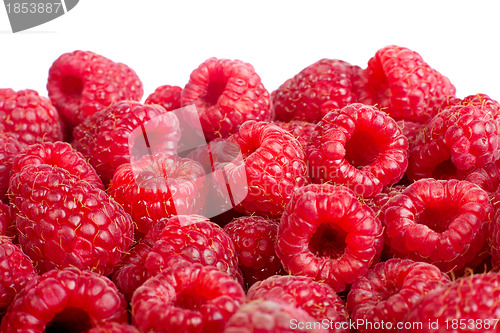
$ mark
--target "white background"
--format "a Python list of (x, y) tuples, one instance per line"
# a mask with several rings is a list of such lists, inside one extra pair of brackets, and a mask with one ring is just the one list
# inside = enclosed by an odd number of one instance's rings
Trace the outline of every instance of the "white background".
[(429, 64), (448, 77), (457, 88), (457, 95), (461, 97), (482, 92), (500, 101), (499, 7), (496, 1), (347, 1), (244, 1), (82, 0), (75, 8), (60, 18), (24, 32), (12, 34), (4, 6), (0, 6), (0, 87), (18, 89), (32, 88), (46, 96), (47, 73), (52, 62), (61, 54), (79, 49), (94, 51), (115, 61), (125, 63), (136, 71), (144, 83), (145, 97), (158, 86), (165, 84), (184, 86), (192, 70), (209, 57), (240, 59), (253, 65), (269, 91), (276, 89), (279, 85), (305, 67), (322, 58), (340, 59), (365, 68), (368, 60), (380, 48), (390, 44), (404, 46), (420, 53)]

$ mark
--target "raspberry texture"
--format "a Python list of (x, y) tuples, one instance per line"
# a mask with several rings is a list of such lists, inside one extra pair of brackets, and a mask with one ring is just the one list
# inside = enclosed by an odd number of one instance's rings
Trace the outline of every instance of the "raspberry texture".
[(100, 325), (92, 328), (85, 333), (140, 333), (140, 332), (137, 328), (133, 326), (128, 324), (114, 323), (105, 323), (107, 324)]
[(230, 276), (243, 285), (242, 275), (239, 269), (234, 245), (230, 237), (219, 226), (202, 216), (194, 215), (180, 215), (165, 219), (161, 219), (129, 254), (125, 256), (119, 267), (114, 273), (112, 279), (123, 293), (128, 296), (147, 279), (172, 266), (178, 262), (188, 261), (194, 263), (199, 263), (205, 266), (214, 266)]
[(490, 196), (495, 212), (491, 223), (488, 230), (488, 244), (490, 249), (491, 255), (491, 260), (492, 266), (494, 270), (499, 271), (500, 269), (500, 187)]
[(119, 204), (109, 197), (105, 192), (82, 180), (62, 168), (43, 164), (25, 167), (11, 178), (9, 193), (13, 210), (11, 215), (17, 228), (19, 242), (23, 250), (34, 262), (39, 272), (45, 272), (51, 269), (72, 266), (82, 269), (92, 270), (106, 275), (110, 274), (114, 265), (118, 263), (123, 253), (129, 249), (132, 244), (133, 232), (133, 223), (130, 217)]
[(327, 328), (319, 327), (309, 327), (305, 325), (312, 325), (314, 319), (305, 311), (299, 308), (296, 308), (284, 302), (275, 300), (264, 300), (260, 299), (244, 303), (230, 319), (225, 328), (224, 333), (322, 333), (328, 332)]
[[(404, 318), (423, 295), (450, 282), (449, 278), (435, 266), (427, 263), (417, 262), (407, 259), (391, 259), (376, 265), (352, 285), (347, 298), (347, 306), (354, 322), (371, 322), (376, 328), (375, 323), (392, 323), (392, 329), (386, 328), (385, 332), (398, 332), (397, 326)], [(368, 332), (376, 332), (380, 330), (366, 325), (357, 328), (359, 333)]]
[(0, 132), (0, 200), (7, 202), (8, 200), (6, 196), (9, 185), (9, 181), (11, 174), (12, 164), (14, 159), (26, 146), (26, 145), (18, 141), (15, 135), (11, 133), (6, 133)]
[(184, 88), (181, 95), (182, 106), (195, 104), (197, 112), (190, 114), (192, 124), (200, 122), (206, 137), (209, 140), (220, 137), (224, 138), (238, 131), (239, 126), (247, 120), (264, 121), (272, 121), (272, 112), (270, 108), (270, 96), (252, 65), (239, 60), (209, 58), (191, 73), (189, 81)]
[(182, 88), (177, 86), (165, 85), (161, 85), (163, 86), (158, 87), (154, 92), (149, 95), (145, 101), (145, 104), (158, 104), (164, 107), (168, 111), (172, 111), (177, 109), (181, 107), (181, 98)]
[(144, 155), (162, 151), (174, 154), (176, 150), (176, 144), (180, 137), (177, 117), (158, 105), (144, 105), (138, 102), (124, 101), (113, 104), (105, 109), (95, 113), (84, 121), (73, 130), (74, 141), (72, 143), (73, 147), (89, 159), (89, 163), (94, 167), (106, 186), (112, 178), (115, 171), (121, 164), (128, 163), (138, 159)]
[(316, 280), (323, 281), (330, 285), (337, 292), (341, 292), (356, 280), (359, 275), (365, 273), (371, 265), (377, 262), (383, 246), (383, 230), (381, 222), (375, 217), (373, 211), (367, 206), (359, 202), (354, 193), (345, 187), (326, 184), (319, 185), (313, 184), (298, 189), (293, 195), (281, 219), (276, 246), (276, 253), (281, 260), (286, 270), (291, 274), (308, 276)]
[(369, 197), (379, 193), (383, 186), (395, 184), (402, 178), (406, 171), (408, 163), (408, 141), (395, 121), (377, 108), (358, 103), (354, 103), (338, 111), (333, 111), (327, 114), (317, 125), (306, 150), (306, 154), (311, 180), (316, 183), (331, 182), (347, 186), (360, 196)]
[(407, 48), (394, 45), (390, 45), (378, 50), (374, 56), (369, 61), (365, 73), (367, 80), (366, 89), (368, 93), (366, 99), (362, 98), (360, 102), (372, 105), (376, 105), (396, 120), (406, 120), (423, 123), (431, 119), (439, 110), (443, 102), (450, 96), (455, 95), (456, 90), (450, 80), (427, 64), (418, 53)]
[(411, 179), (434, 178), (440, 179), (461, 178), (463, 173), (467, 174), (473, 170), (484, 166), (488, 163), (496, 161), (500, 158), (499, 141), (499, 128), (494, 114), (488, 109), (481, 109), (471, 104), (464, 106), (457, 105), (447, 108), (433, 118), (419, 135), (410, 153), (408, 175)]
[(0, 313), (4, 313), (7, 307), (13, 299), (30, 280), (34, 278), (37, 274), (32, 262), (22, 251), (18, 246), (13, 244), (10, 238), (4, 236), (0, 236)]
[(293, 120), (288, 122), (278, 121), (272, 122), (276, 125), (290, 132), (300, 143), (303, 149), (305, 149), (315, 128), (315, 124), (309, 122), (297, 120)]
[[(446, 328), (446, 332), (498, 332), (497, 320), (500, 313), (500, 306), (498, 302), (500, 295), (500, 273), (487, 273), (485, 274), (476, 274), (466, 277), (458, 279), (453, 282), (442, 287), (429, 292), (415, 305), (410, 313), (406, 316), (405, 321), (408, 323), (415, 323), (419, 322), (423, 323), (425, 331), (430, 333), (441, 332)], [(422, 332), (422, 329), (414, 325), (408, 325), (408, 328), (399, 332)], [(427, 327), (426, 323), (432, 323), (437, 323)], [(466, 323), (466, 325), (460, 325), (460, 323)]]
[[(365, 84), (363, 71), (360, 67), (352, 65), (344, 61), (336, 59), (322, 59), (305, 68), (296, 75), (286, 81), (276, 90), (272, 94), (272, 106), (276, 120), (287, 122), (293, 120), (301, 120), (314, 123), (319, 121), (329, 109), (339, 109), (358, 101), (358, 95), (362, 95), (362, 90)], [(326, 103), (329, 104), (327, 108), (321, 106)]]
[(307, 168), (304, 158), (304, 153), (298, 141), (288, 132), (275, 125), (265, 122), (247, 121), (240, 127), (239, 132), (228, 138), (228, 142), (233, 143), (239, 146), (245, 162), (241, 164), (227, 163), (220, 163), (215, 165), (225, 169), (228, 179), (238, 179), (242, 173), (246, 174), (248, 190), (248, 194), (242, 202), (234, 208), (248, 215), (255, 214), (271, 218), (279, 218), (289, 200), (292, 193), (298, 188), (308, 183)]
[(132, 313), (132, 323), (143, 332), (188, 332), (219, 333), (223, 331), (226, 324), (231, 316), (245, 300), (245, 295), (241, 285), (225, 273), (214, 267), (182, 262), (169, 268), (148, 280), (136, 290), (131, 301)]
[(204, 194), (205, 172), (200, 164), (190, 159), (171, 156), (164, 153), (158, 153), (154, 155), (146, 155), (135, 163), (125, 163), (118, 167), (108, 190), (109, 195), (124, 207), (125, 211), (131, 215), (136, 225), (137, 231), (141, 234), (146, 234), (152, 226), (161, 218), (167, 218), (173, 215), (180, 215), (201, 214), (205, 198)]
[(298, 308), (303, 309), (317, 321), (327, 320), (337, 325), (338, 329), (330, 329), (331, 332), (341, 333), (342, 332), (349, 333), (349, 316), (344, 301), (326, 284), (315, 281), (310, 278), (301, 276), (282, 276), (276, 275), (254, 285), (247, 291), (247, 298), (250, 300), (264, 299), (265, 300), (279, 300)]
[(132, 100), (139, 101), (143, 95), (143, 88), (142, 83), (136, 73), (125, 64), (115, 62), (105, 57), (89, 51), (78, 50), (73, 52), (63, 54), (50, 66), (47, 87), (50, 100), (55, 106), (69, 128), (74, 127), (91, 115), (117, 102), (124, 100)]
[(75, 268), (66, 268), (61, 270), (52, 270), (33, 278), (26, 285), (15, 298), (2, 319), (0, 331), (5, 333), (28, 332), (85, 332), (93, 327), (114, 322), (126, 324), (128, 318), (126, 307), (126, 301), (109, 279), (95, 273), (87, 271), (81, 271)]
[(285, 272), (280, 260), (276, 255), (275, 248), (278, 226), (277, 222), (258, 216), (243, 216), (235, 219), (223, 227), (223, 230), (227, 233), (234, 243), (238, 258), (238, 264), (243, 274), (245, 284), (248, 288), (256, 282), (277, 274), (284, 274)]
[(55, 142), (46, 142), (30, 146), (17, 155), (13, 161), (12, 172), (15, 173), (21, 172), (24, 167), (45, 164), (61, 168), (76, 176), (80, 179), (86, 181), (97, 188), (104, 190), (104, 185), (94, 169), (87, 161), (80, 152), (76, 151), (69, 143), (59, 141)]
[(405, 258), (431, 263), (435, 265), (445, 272), (452, 271), (457, 271), (467, 266), (481, 252), (486, 240), (486, 229), (490, 221), (493, 210), (487, 193), (477, 186), (467, 181), (448, 180), (422, 179), (408, 186), (399, 194), (391, 198), (384, 208), (380, 217), (386, 228), (387, 245), (396, 257)]
[(11, 89), (0, 89), (0, 132), (9, 133), (16, 137), (18, 141), (28, 145), (45, 141), (57, 141), (63, 139), (63, 128), (61, 120), (56, 109), (48, 99), (39, 95), (38, 92), (30, 89), (15, 91)]
[(0, 235), (5, 235), (9, 237), (13, 237), (15, 232), (15, 225), (12, 225), (10, 214), (10, 206), (2, 202), (0, 202)]

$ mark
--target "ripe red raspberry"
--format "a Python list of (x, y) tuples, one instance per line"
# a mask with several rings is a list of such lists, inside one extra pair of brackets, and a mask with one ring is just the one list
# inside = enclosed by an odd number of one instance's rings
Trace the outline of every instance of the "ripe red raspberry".
[(492, 266), (496, 271), (500, 271), (500, 186), (495, 192), (490, 195), (490, 201), (492, 202), (495, 212), (493, 216), (492, 220), (488, 228), (488, 244), (490, 249)]
[(317, 125), (306, 150), (306, 158), (309, 168), (309, 174), (313, 182), (320, 183), (330, 181), (336, 184), (342, 184), (348, 187), (358, 195), (369, 197), (379, 193), (383, 186), (397, 183), (404, 176), (408, 162), (408, 141), (395, 121), (377, 108), (358, 103), (346, 106), (342, 110), (329, 112)]
[(37, 275), (36, 271), (30, 259), (26, 256), (19, 247), (13, 244), (10, 238), (4, 236), (0, 236), (0, 313), (4, 313), (7, 307), (13, 299), (29, 281)]
[(254, 284), (247, 292), (247, 298), (250, 300), (264, 299), (265, 300), (279, 300), (287, 303), (293, 306), (304, 310), (318, 322), (325, 320), (338, 324), (339, 329), (330, 331), (341, 333), (349, 333), (349, 316), (344, 301), (326, 284), (315, 281), (308, 277), (288, 275), (284, 276), (275, 275), (259, 283)]
[(0, 200), (8, 201), (6, 196), (9, 185), (9, 181), (11, 174), (12, 164), (14, 159), (27, 145), (24, 144), (18, 141), (15, 135), (11, 133), (6, 133), (0, 132)]
[(114, 323), (105, 323), (107, 324), (100, 325), (90, 329), (85, 333), (140, 333), (140, 332), (137, 328), (133, 326), (128, 324)]
[(488, 163), (482, 167), (475, 169), (471, 172), (467, 172), (464, 179), (473, 183), (479, 186), (489, 193), (493, 193), (499, 188), (500, 182), (500, 159), (493, 162)]
[(241, 173), (246, 173), (248, 193), (244, 200), (236, 206), (237, 210), (249, 215), (255, 214), (272, 218), (279, 218), (294, 191), (308, 182), (307, 167), (304, 158), (304, 153), (298, 141), (288, 132), (275, 125), (264, 122), (247, 121), (240, 127), (239, 132), (228, 138), (228, 142), (238, 145), (243, 156), (245, 162), (237, 165), (233, 163), (220, 163), (215, 165), (226, 170), (226, 174), (229, 179), (238, 178)]
[(243, 304), (230, 319), (225, 328), (224, 333), (323, 333), (330, 332), (326, 328), (319, 326), (313, 327), (314, 323), (314, 319), (305, 310), (293, 306), (282, 301), (257, 299)]
[(28, 145), (45, 141), (57, 141), (63, 139), (63, 132), (62, 123), (58, 113), (55, 108), (48, 99), (39, 95), (38, 92), (29, 89), (17, 91), (10, 89), (0, 89), (0, 132), (11, 133), (18, 141)]
[(73, 52), (63, 54), (50, 66), (47, 87), (49, 97), (61, 115), (68, 127), (74, 127), (91, 115), (117, 102), (124, 100), (132, 100), (139, 101), (143, 95), (142, 83), (136, 73), (130, 68), (124, 64), (114, 62), (107, 58), (92, 52), (78, 50)]
[(238, 131), (239, 126), (247, 120), (270, 121), (272, 117), (272, 112), (270, 108), (270, 95), (263, 85), (259, 76), (252, 65), (239, 60), (209, 58), (191, 73), (189, 81), (183, 90), (181, 96), (182, 107), (193, 104), (197, 107), (186, 111), (197, 111), (190, 115), (193, 125), (200, 122), (206, 137), (209, 140), (220, 137), (224, 138)]
[(72, 332), (78, 327), (78, 331), (85, 332), (93, 327), (114, 322), (125, 324), (128, 320), (126, 301), (109, 279), (90, 271), (81, 271), (75, 268), (67, 268), (60, 270), (52, 270), (33, 278), (21, 291), (15, 298), (2, 319), (0, 331), (5, 333), (28, 332)]
[(258, 216), (244, 216), (235, 219), (223, 227), (223, 230), (227, 233), (234, 243), (238, 259), (238, 264), (243, 274), (245, 285), (248, 287), (252, 286), (255, 282), (263, 280), (273, 275), (285, 273), (280, 260), (276, 255), (275, 248), (278, 226), (277, 222)]
[(425, 126), (425, 124), (409, 121), (401, 120), (397, 122), (398, 126), (400, 127), (402, 131), (404, 136), (408, 139), (410, 149), (413, 147), (416, 141), (419, 134), (424, 130)]
[(185, 261), (213, 266), (226, 273), (243, 285), (241, 272), (238, 267), (235, 247), (230, 237), (217, 225), (204, 217), (195, 215), (179, 215), (166, 219), (161, 219), (149, 232), (124, 258), (112, 278), (122, 293), (129, 297), (144, 281), (180, 261)]
[(55, 268), (61, 268), (69, 266), (96, 271), (106, 275), (110, 274), (114, 265), (118, 263), (123, 253), (129, 249), (132, 244), (133, 232), (133, 222), (123, 208), (103, 191), (71, 174), (62, 168), (42, 164), (35, 166), (27, 166), (11, 178), (9, 193), (13, 210), (11, 215), (17, 228), (19, 242), (23, 250), (34, 262), (39, 273)]
[(281, 219), (276, 246), (276, 253), (281, 260), (286, 270), (293, 274), (308, 276), (316, 280), (324, 281), (328, 284), (337, 292), (345, 290), (347, 285), (351, 284), (373, 264), (378, 260), (383, 244), (383, 230), (381, 222), (375, 216), (371, 209), (358, 201), (353, 192), (343, 186), (336, 186), (328, 184), (317, 185), (313, 184), (297, 189), (293, 195)]
[[(335, 59), (322, 59), (305, 68), (296, 75), (286, 81), (276, 90), (272, 94), (272, 106), (276, 120), (287, 122), (291, 120), (301, 120), (314, 123), (320, 120), (328, 110), (342, 108), (349, 104), (354, 103), (358, 101), (358, 96), (365, 83), (363, 80), (363, 71), (360, 67), (352, 65), (344, 61)], [(328, 104), (328, 108), (321, 108), (326, 101)]]
[(461, 99), (456, 97), (452, 97), (446, 100), (440, 108), (445, 109), (452, 106), (459, 105), (463, 106), (472, 105), (484, 111), (492, 113), (497, 120), (500, 115), (500, 103), (492, 99), (486, 94), (478, 93), (478, 94), (466, 96), (465, 98)]
[(359, 102), (378, 106), (396, 120), (406, 120), (424, 123), (432, 118), (439, 110), (443, 102), (450, 96), (455, 95), (456, 89), (447, 78), (427, 64), (418, 53), (404, 47), (390, 45), (377, 51), (374, 57), (369, 60), (365, 73), (367, 80), (366, 90), (368, 91), (368, 98)]
[(0, 235), (5, 235), (9, 237), (13, 237), (15, 233), (15, 225), (13, 225), (11, 220), (10, 213), (10, 206), (2, 202), (0, 202)]
[(392, 197), (384, 208), (380, 217), (386, 228), (387, 238), (386, 244), (397, 257), (432, 263), (445, 272), (452, 271), (457, 271), (467, 266), (481, 252), (486, 240), (486, 228), (490, 220), (493, 209), (487, 193), (477, 186), (467, 181), (449, 180), (422, 179), (408, 186), (398, 195)]
[(132, 323), (143, 332), (208, 332), (218, 333), (222, 332), (227, 322), (231, 316), (245, 300), (245, 295), (241, 285), (225, 273), (214, 267), (182, 262), (168, 268), (164, 271), (146, 281), (134, 294), (131, 302), (132, 312)]
[(374, 329), (376, 323), (386, 323), (386, 332), (398, 332), (397, 326), (410, 311), (415, 303), (425, 294), (450, 282), (449, 278), (435, 266), (427, 263), (417, 262), (407, 259), (391, 259), (376, 265), (352, 285), (347, 298), (347, 306), (351, 316), (351, 320), (357, 322), (371, 323), (372, 325), (361, 325), (358, 329), (358, 333), (369, 332), (379, 332), (381, 329)]
[(305, 149), (310, 138), (315, 129), (315, 124), (309, 122), (297, 120), (293, 120), (288, 122), (276, 121), (272, 123), (290, 132), (300, 143), (303, 149)]
[(434, 178), (438, 179), (463, 178), (460, 173), (468, 173), (474, 169), (483, 167), (488, 163), (496, 161), (500, 158), (499, 141), (499, 127), (494, 115), (489, 110), (477, 108), (473, 104), (464, 106), (454, 106), (447, 108), (435, 116), (426, 126), (417, 138), (410, 153), (408, 171), (410, 179)]
[[(500, 310), (500, 304), (498, 300), (500, 296), (500, 273), (487, 273), (485, 274), (476, 274), (458, 279), (451, 283), (428, 293), (414, 306), (412, 310), (405, 318), (407, 328), (399, 331), (405, 333), (426, 331), (430, 333), (445, 332), (499, 332), (497, 323)], [(423, 323), (420, 327), (411, 323)]]
[[(180, 137), (179, 123), (175, 115), (166, 111), (163, 107), (156, 105), (144, 105), (138, 102), (124, 101), (114, 104), (92, 115), (74, 129), (73, 133), (74, 139), (72, 145), (86, 157), (99, 174), (106, 186), (112, 178), (115, 171), (121, 164), (128, 163), (139, 158), (144, 155), (159, 151), (175, 153), (177, 141)], [(147, 137), (148, 142), (144, 143)]]
[(177, 109), (181, 107), (181, 98), (182, 88), (177, 86), (164, 85), (157, 88), (154, 92), (149, 95), (145, 101), (145, 104), (158, 104), (164, 107), (168, 111), (172, 111)]
[(76, 176), (80, 179), (86, 181), (99, 189), (104, 190), (103, 183), (92, 166), (87, 161), (80, 152), (76, 151), (69, 143), (58, 141), (56, 142), (46, 142), (30, 146), (17, 155), (13, 161), (12, 172), (15, 173), (21, 172), (24, 167), (37, 165), (46, 164), (61, 168)]

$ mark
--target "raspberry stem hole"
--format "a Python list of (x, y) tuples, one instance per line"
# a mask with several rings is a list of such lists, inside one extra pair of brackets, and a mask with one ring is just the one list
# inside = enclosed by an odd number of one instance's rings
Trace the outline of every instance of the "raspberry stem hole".
[(227, 82), (221, 79), (217, 79), (219, 80), (210, 81), (207, 87), (207, 89), (206, 93), (203, 97), (203, 99), (207, 105), (216, 105), (220, 96), (221, 96), (225, 89), (227, 84)]
[(81, 309), (73, 307), (68, 307), (63, 310), (55, 315), (53, 319), (46, 325), (45, 333), (76, 333), (85, 332), (92, 328), (90, 317), (87, 312)]
[(457, 212), (456, 208), (449, 206), (443, 206), (429, 206), (425, 207), (423, 211), (419, 213), (416, 217), (416, 223), (425, 225), (435, 232), (440, 233), (446, 231), (451, 223), (455, 217)]
[(73, 99), (80, 99), (81, 95), (83, 91), (83, 84), (80, 78), (70, 75), (66, 75), (61, 81), (61, 90), (64, 95), (68, 98)]
[(345, 158), (350, 164), (359, 169), (361, 169), (377, 160), (381, 153), (380, 145), (379, 144), (372, 134), (366, 131), (356, 131), (346, 143), (345, 146), (346, 153)]
[(317, 229), (312, 236), (309, 242), (309, 249), (315, 256), (322, 257), (328, 257), (333, 259), (337, 259), (341, 257), (344, 253), (346, 246), (346, 240), (347, 233), (338, 226), (332, 223), (328, 224), (324, 223), (319, 225)]

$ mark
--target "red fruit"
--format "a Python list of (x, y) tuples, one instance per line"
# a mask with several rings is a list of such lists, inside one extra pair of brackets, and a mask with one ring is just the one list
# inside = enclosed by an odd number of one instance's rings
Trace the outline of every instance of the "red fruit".
[(385, 322), (385, 332), (398, 332), (398, 325), (403, 322), (404, 318), (423, 295), (450, 282), (449, 278), (435, 266), (425, 263), (399, 259), (391, 259), (376, 265), (352, 285), (347, 298), (347, 306), (353, 321), (366, 324), (357, 326), (358, 333), (369, 332), (380, 332), (375, 327)]
[(412, 148), (417, 140), (417, 138), (422, 131), (424, 130), (425, 126), (425, 124), (404, 120), (401, 120), (397, 122), (398, 126), (400, 127), (402, 131), (404, 136), (408, 139), (410, 149)]
[(297, 308), (303, 309), (317, 322), (327, 321), (335, 324), (338, 329), (335, 330), (331, 329), (330, 332), (350, 332), (349, 327), (349, 316), (344, 302), (328, 285), (313, 280), (307, 277), (288, 275), (290, 276), (282, 276), (276, 275), (254, 285), (247, 291), (247, 299), (252, 300), (262, 299), (274, 301), (277, 300), (285, 302)]
[(14, 159), (27, 145), (24, 144), (18, 141), (15, 135), (11, 133), (6, 133), (0, 132), (0, 199), (7, 202), (8, 200), (6, 196), (9, 184), (9, 180), (11, 175), (12, 164)]
[(181, 96), (182, 88), (177, 86), (164, 85), (157, 88), (154, 92), (149, 95), (145, 101), (145, 104), (158, 104), (164, 107), (168, 111), (172, 111), (177, 109), (181, 107)]
[(0, 202), (0, 235), (5, 235), (9, 237), (15, 236), (14, 235), (15, 231), (15, 227), (16, 226), (12, 225), (10, 214), (10, 206), (2, 202)]
[(123, 63), (116, 63), (109, 59), (89, 51), (78, 50), (73, 52), (63, 54), (50, 66), (47, 87), (49, 97), (66, 123), (70, 128), (76, 126), (91, 115), (117, 102), (124, 100), (132, 100), (139, 101), (143, 95), (142, 83), (136, 73)]
[(255, 214), (272, 218), (279, 218), (294, 191), (308, 182), (307, 169), (304, 158), (304, 153), (298, 141), (288, 132), (271, 123), (248, 121), (241, 126), (238, 133), (231, 136), (227, 141), (238, 145), (245, 162), (241, 164), (227, 163), (216, 163), (216, 167), (224, 168), (228, 179), (239, 179), (241, 174), (246, 174), (248, 193), (244, 200), (235, 209), (249, 215)]
[(397, 257), (432, 263), (445, 272), (452, 271), (458, 271), (466, 266), (475, 259), (481, 251), (486, 240), (486, 228), (490, 220), (493, 209), (487, 193), (477, 186), (467, 181), (423, 179), (416, 182), (407, 187), (398, 195), (391, 198), (384, 208), (380, 217), (386, 228), (387, 236), (386, 244)]
[(45, 141), (55, 141), (62, 140), (63, 136), (62, 125), (59, 115), (55, 108), (48, 99), (39, 95), (36, 91), (29, 89), (17, 91), (10, 89), (0, 89), (0, 132), (10, 133), (20, 142), (28, 145)]
[[(331, 109), (339, 109), (349, 104), (357, 102), (365, 83), (363, 75), (363, 71), (360, 67), (352, 65), (344, 61), (335, 59), (322, 59), (307, 67), (293, 77), (287, 80), (276, 90), (272, 94), (272, 107), (275, 114), (276, 120), (287, 122), (291, 120), (299, 120), (316, 123)], [(327, 108), (321, 106), (325, 103), (329, 104)]]
[(75, 268), (66, 268), (61, 270), (52, 270), (42, 275), (34, 277), (21, 291), (14, 299), (2, 320), (0, 330), (5, 333), (30, 332), (67, 332), (74, 331), (77, 327), (79, 332), (86, 332), (93, 327), (114, 322), (125, 324), (128, 320), (126, 301), (109, 279), (105, 277), (89, 271), (81, 271)]
[(160, 218), (167, 218), (173, 215), (180, 215), (201, 214), (205, 198), (204, 194), (205, 172), (202, 166), (197, 162), (190, 159), (173, 156), (162, 153), (147, 155), (134, 163), (126, 163), (119, 166), (108, 189), (108, 194), (124, 207), (125, 211), (130, 214), (136, 225), (136, 231), (144, 235)]
[(169, 268), (148, 280), (136, 290), (131, 301), (132, 313), (132, 323), (143, 332), (191, 332), (218, 333), (222, 332), (227, 322), (231, 316), (245, 300), (245, 295), (241, 285), (225, 273), (214, 267), (182, 262)]
[(476, 169), (469, 173), (466, 173), (465, 180), (469, 181), (479, 186), (489, 193), (494, 193), (498, 188), (500, 184), (500, 159), (493, 162), (488, 163), (482, 167)]
[(133, 231), (133, 224), (131, 219), (121, 206), (101, 190), (71, 174), (62, 168), (42, 164), (35, 166), (27, 166), (11, 178), (9, 194), (13, 211), (11, 215), (16, 226), (20, 244), (23, 250), (34, 262), (39, 272), (45, 272), (54, 268), (61, 268), (71, 266), (96, 271), (108, 276), (123, 254), (132, 245)]
[(238, 259), (238, 264), (243, 274), (244, 281), (247, 287), (249, 287), (258, 281), (263, 280), (273, 275), (285, 273), (280, 260), (276, 255), (275, 249), (275, 245), (278, 227), (278, 223), (274, 221), (258, 216), (244, 216), (235, 219), (223, 227), (223, 230), (227, 233), (234, 243)]
[(252, 65), (239, 60), (209, 58), (191, 73), (189, 81), (183, 90), (181, 96), (182, 106), (194, 104), (196, 109), (185, 110), (188, 112), (197, 111), (190, 114), (192, 125), (200, 122), (206, 137), (209, 140), (220, 137), (224, 138), (238, 132), (238, 128), (247, 120), (270, 121), (272, 117), (269, 94), (263, 85), (259, 76)]
[(374, 57), (369, 60), (365, 74), (367, 78), (366, 88), (369, 97), (360, 99), (361, 103), (375, 105), (386, 112), (396, 120), (406, 120), (423, 123), (429, 121), (439, 110), (444, 101), (450, 96), (455, 95), (456, 90), (449, 79), (428, 65), (418, 53), (404, 47), (390, 45), (377, 51)]
[(328, 184), (304, 186), (295, 191), (281, 219), (276, 246), (276, 252), (288, 273), (307, 276), (319, 281), (324, 281), (332, 287), (337, 293), (346, 289), (347, 285), (351, 284), (373, 264), (377, 261), (383, 245), (383, 230), (381, 222), (375, 216), (371, 209), (358, 201), (353, 192), (343, 186), (336, 186)]
[(111, 180), (116, 169), (122, 164), (137, 160), (144, 155), (160, 152), (175, 154), (177, 150), (177, 143), (180, 137), (179, 123), (176, 116), (172, 113), (167, 112), (164, 108), (158, 105), (144, 105), (138, 102), (124, 101), (114, 104), (92, 115), (74, 129), (73, 133), (74, 139), (72, 145), (85, 156), (96, 170), (106, 185)]
[(36, 271), (30, 259), (22, 251), (19, 247), (13, 244), (10, 238), (4, 236), (0, 236), (0, 312), (4, 313), (7, 307), (13, 299), (29, 281), (37, 275)]
[(490, 196), (495, 212), (493, 218), (489, 226), (488, 233), (489, 236), (488, 239), (491, 255), (491, 261), (492, 265), (495, 270), (500, 270), (500, 208), (500, 187)]
[(314, 319), (305, 311), (299, 308), (296, 308), (284, 302), (258, 299), (243, 304), (230, 319), (225, 328), (224, 333), (322, 333), (329, 332), (327, 328), (314, 326)]
[(494, 114), (488, 110), (478, 108), (471, 104), (466, 106), (453, 106), (445, 109), (433, 118), (419, 135), (410, 153), (408, 175), (411, 179), (432, 178), (442, 179), (459, 178), (465, 178), (461, 174), (468, 174), (474, 169), (483, 167), (488, 163), (496, 161), (500, 158), (499, 141), (499, 128)]
[(406, 170), (408, 162), (408, 141), (395, 121), (377, 108), (358, 103), (354, 103), (340, 110), (328, 113), (317, 125), (306, 150), (306, 158), (309, 168), (309, 174), (313, 182), (321, 183), (330, 181), (336, 184), (342, 184), (348, 187), (358, 195), (369, 197), (379, 193), (383, 186), (395, 184), (402, 178)]
[(400, 332), (427, 332), (431, 333), (444, 332), (498, 332), (498, 318), (500, 311), (500, 305), (498, 301), (500, 294), (500, 273), (487, 273), (485, 274), (476, 274), (458, 279), (453, 282), (435, 290), (431, 291), (422, 297), (405, 319), (406, 323), (422, 323), (422, 326), (408, 324), (406, 329), (400, 330)]
[(16, 156), (13, 162), (12, 172), (15, 173), (21, 172), (24, 167), (45, 164), (61, 168), (76, 176), (80, 179), (86, 181), (97, 188), (104, 190), (103, 183), (92, 166), (87, 161), (80, 152), (77, 152), (69, 143), (59, 141), (55, 142), (46, 142), (30, 146)]
[(306, 148), (311, 136), (315, 129), (315, 124), (309, 122), (297, 120), (293, 120), (289, 122), (276, 121), (272, 123), (290, 132), (300, 143), (303, 149)]
[(128, 324), (112, 323), (105, 323), (107, 324), (100, 325), (90, 329), (85, 333), (140, 333), (140, 332), (137, 328), (133, 326)]

